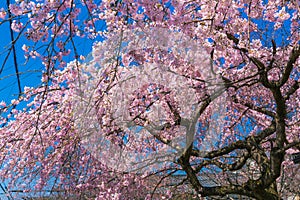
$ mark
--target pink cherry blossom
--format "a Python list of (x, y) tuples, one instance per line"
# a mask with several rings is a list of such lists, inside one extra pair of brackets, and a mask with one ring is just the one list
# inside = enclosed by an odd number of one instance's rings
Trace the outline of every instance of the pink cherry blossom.
[[(127, 0), (118, 1), (70, 0), (60, 1), (50, 0), (46, 1), (16, 1), (9, 5), (9, 10), (0, 9), (1, 25), (9, 21), (16, 40), (10, 44), (21, 48), (27, 60), (34, 58), (42, 72), (40, 85), (36, 87), (24, 87), (17, 98), (8, 102), (0, 101), (0, 159), (1, 163), (0, 176), (3, 182), (8, 184), (8, 191), (19, 191), (16, 198), (51, 194), (74, 199), (199, 199), (212, 196), (217, 198), (234, 194), (259, 199), (287, 199), (299, 192), (299, 165), (292, 163), (291, 155), (299, 152), (299, 118), (300, 98), (299, 81), (300, 65), (299, 1), (256, 0), (252, 1), (225, 1), (145, 0), (141, 1)], [(94, 42), (92, 47), (87, 46), (87, 38)]]
[(282, 7), (281, 11), (280, 9), (279, 12), (275, 13), (275, 15), (274, 16), (278, 18), (279, 21), (284, 21), (290, 18), (290, 14), (286, 12), (285, 7)]
[(0, 17), (1, 19), (5, 19), (7, 13), (6, 12), (2, 7), (0, 10)]

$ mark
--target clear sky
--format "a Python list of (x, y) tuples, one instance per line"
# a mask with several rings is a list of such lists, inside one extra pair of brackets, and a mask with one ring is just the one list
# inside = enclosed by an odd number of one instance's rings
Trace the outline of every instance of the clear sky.
[[(6, 62), (4, 66), (3, 65), (8, 53), (11, 46), (11, 39), (9, 23), (8, 21), (0, 25), (0, 31), (1, 35), (0, 44), (0, 73), (3, 66), (3, 70), (0, 74), (0, 103), (2, 100), (9, 104), (11, 100), (18, 97), (19, 92), (18, 88), (16, 72), (13, 57), (13, 51), (11, 51)], [(23, 43), (29, 46), (34, 44), (30, 42), (22, 36), (21, 36), (16, 43), (15, 46), (20, 79), (22, 89), (26, 86), (30, 87), (40, 85), (41, 73), (44, 68), (41, 63), (40, 59), (30, 59), (27, 63), (24, 57), (24, 52), (22, 49)], [(91, 51), (93, 42), (97, 40), (75, 37), (74, 39), (76, 43), (76, 47), (79, 54), (84, 56), (88, 55)], [(0, 1), (0, 8), (7, 8), (5, 0)], [(71, 53), (68, 57), (66, 61), (70, 61), (74, 59), (74, 55)], [(87, 14), (82, 10), (81, 17), (85, 18)], [(14, 38), (18, 37), (18, 33), (14, 33)], [(100, 27), (104, 27), (104, 25), (100, 23)], [(45, 44), (39, 43), (37, 46)]]

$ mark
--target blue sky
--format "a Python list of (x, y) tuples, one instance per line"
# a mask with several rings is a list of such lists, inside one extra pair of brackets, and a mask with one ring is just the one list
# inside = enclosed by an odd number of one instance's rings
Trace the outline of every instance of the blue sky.
[[(26, 64), (24, 56), (24, 51), (22, 50), (22, 46), (24, 43), (28, 45), (32, 45), (34, 44), (23, 37), (25, 36), (21, 36), (15, 45), (16, 49), (17, 59), (22, 90), (26, 86), (30, 87), (40, 85), (41, 73), (44, 68), (39, 59), (31, 59)], [(13, 60), (13, 56), (12, 51), (6, 63), (0, 76), (0, 101), (4, 100), (5, 102), (10, 103), (11, 100), (18, 97), (18, 88), (15, 68)], [(0, 41), (0, 70), (10, 47), (11, 41), (9, 25), (9, 22), (6, 22), (0, 25), (1, 40)], [(95, 40), (84, 38), (75, 37), (74, 39), (79, 56), (80, 55), (87, 56), (91, 51), (93, 42), (99, 40), (97, 37)], [(82, 13), (79, 15), (83, 18), (87, 17), (87, 11), (84, 9), (82, 9)], [(74, 54), (71, 54), (64, 60), (68, 62), (74, 59)], [(0, 8), (6, 8), (6, 1), (0, 1)], [(103, 28), (105, 24), (100, 22), (95, 25), (102, 28)], [(38, 42), (37, 47), (42, 45), (44, 43)], [(14, 37), (17, 37), (18, 33), (14, 33)]]

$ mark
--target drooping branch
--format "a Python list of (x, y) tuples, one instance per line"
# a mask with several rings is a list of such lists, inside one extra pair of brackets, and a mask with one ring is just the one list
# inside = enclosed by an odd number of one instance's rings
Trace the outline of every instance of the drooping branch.
[(274, 133), (276, 130), (275, 122), (273, 121), (270, 126), (254, 136), (249, 136), (244, 139), (246, 140), (240, 140), (232, 143), (225, 147), (212, 151), (205, 153), (204, 153), (201, 151), (197, 150), (193, 150), (192, 153), (193, 156), (200, 156), (204, 158), (206, 158), (213, 159), (213, 158), (225, 155), (237, 149), (251, 149), (253, 143), (258, 144), (264, 139)]
[(283, 75), (277, 86), (280, 87), (284, 85), (287, 81), (288, 80), (291, 73), (294, 65), (297, 59), (299, 58), (300, 54), (300, 45), (296, 45), (292, 50), (288, 61), (286, 65), (285, 69), (283, 73)]
[(248, 151), (246, 151), (238, 158), (237, 158), (235, 162), (231, 163), (230, 164), (219, 161), (216, 159), (203, 160), (201, 163), (197, 164), (196, 169), (195, 167), (195, 172), (197, 173), (201, 171), (203, 167), (209, 166), (210, 165), (214, 165), (225, 171), (235, 171), (240, 169), (244, 166), (246, 162), (250, 157), (250, 155)]

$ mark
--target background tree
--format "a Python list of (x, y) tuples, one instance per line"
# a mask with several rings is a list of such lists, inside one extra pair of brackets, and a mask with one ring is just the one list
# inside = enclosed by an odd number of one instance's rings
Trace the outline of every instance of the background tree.
[[(19, 192), (36, 192), (63, 193), (63, 196), (106, 199), (155, 198), (155, 193), (159, 192), (167, 198), (175, 198), (178, 193), (185, 191), (195, 196), (221, 196), (236, 194), (259, 199), (276, 199), (285, 198), (299, 191), (299, 165), (293, 165), (289, 154), (300, 151), (299, 133), (299, 3), (295, 1), (106, 1), (99, 2), (63, 0), (39, 3), (34, 1), (20, 1), (9, 5), (9, 10), (2, 9), (2, 24), (7, 21), (18, 38), (25, 36), (30, 41), (23, 46), (26, 56), (40, 57), (44, 68), (41, 87), (20, 89), (20, 96), (9, 105), (2, 101), (1, 156), (1, 177), (9, 182), (8, 195), (17, 187)], [(102, 38), (106, 40), (94, 44), (91, 56), (81, 63), (75, 42), (82, 36)], [(201, 178), (209, 176), (218, 182), (206, 185)], [(72, 52), (75, 60), (66, 65), (65, 56)], [(185, 176), (177, 183), (173, 177), (177, 175)], [(105, 28), (97, 26), (100, 21), (105, 22)], [(21, 102), (28, 101), (27, 105), (21, 109)], [(293, 182), (288, 179), (294, 177)]]

